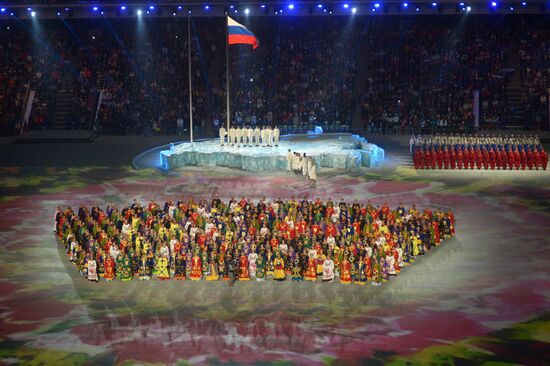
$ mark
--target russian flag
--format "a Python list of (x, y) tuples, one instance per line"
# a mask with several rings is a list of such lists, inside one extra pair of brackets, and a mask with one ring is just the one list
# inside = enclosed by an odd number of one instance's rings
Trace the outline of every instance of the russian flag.
[(255, 49), (259, 46), (259, 42), (255, 35), (251, 32), (243, 25), (237, 22), (233, 19), (231, 17), (227, 17), (228, 35), (228, 41), (229, 45), (238, 44), (247, 44), (252, 45), (253, 49)]

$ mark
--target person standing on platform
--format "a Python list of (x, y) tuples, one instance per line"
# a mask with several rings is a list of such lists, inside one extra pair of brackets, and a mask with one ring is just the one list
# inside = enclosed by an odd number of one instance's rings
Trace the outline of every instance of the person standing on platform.
[(227, 133), (224, 127), (223, 126), (219, 129), (219, 133), (220, 141), (221, 146), (224, 146), (225, 142), (225, 137)]
[(259, 127), (257, 125), (254, 130), (254, 133), (255, 145), (258, 146), (260, 145), (260, 139), (261, 131)]
[(249, 146), (253, 146), (253, 139), (254, 131), (250, 125), (246, 130), (247, 134), (247, 145)]
[(272, 131), (270, 126), (268, 126), (266, 130), (266, 134), (267, 146), (270, 147), (272, 146)]
[(238, 126), (235, 133), (236, 135), (236, 145), (239, 147), (241, 143), (242, 134), (242, 130), (240, 126)]
[(292, 150), (288, 149), (287, 156), (287, 171), (292, 171), (293, 169), (293, 164), (294, 154), (290, 151)]
[(234, 143), (235, 132), (235, 128), (232, 126), (231, 126), (228, 131), (228, 144), (231, 144), (232, 147)]
[(280, 131), (277, 126), (275, 126), (274, 130), (273, 128), (273, 133), (274, 145), (276, 146), (280, 145), (279, 144)]
[(309, 164), (308, 169), (309, 179), (313, 180), (315, 184), (316, 182), (317, 177), (316, 172), (317, 168), (315, 160), (310, 156), (308, 160), (309, 160)]
[(308, 157), (306, 157), (306, 153), (303, 153), (303, 156), (301, 160), (301, 171), (303, 176), (307, 177), (308, 175)]
[(263, 126), (261, 132), (261, 146), (265, 147), (267, 142), (267, 131), (265, 126)]

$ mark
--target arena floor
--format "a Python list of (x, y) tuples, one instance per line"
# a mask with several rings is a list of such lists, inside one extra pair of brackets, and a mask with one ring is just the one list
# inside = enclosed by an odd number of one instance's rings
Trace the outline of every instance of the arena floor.
[[(89, 145), (13, 145), (8, 141), (0, 142), (0, 233), (0, 364), (245, 364), (409, 364), (469, 364), (500, 363), (544, 365), (550, 357), (550, 171), (415, 171), (406, 162), (406, 139), (379, 137), (372, 141), (384, 148), (389, 159), (386, 168), (352, 173), (321, 168), (316, 186), (300, 176), (284, 173), (252, 173), (224, 168), (187, 168), (166, 174), (154, 169), (135, 170), (129, 165), (138, 152), (155, 145), (155, 141), (136, 138), (119, 138), (115, 147), (106, 136)], [(263, 283), (189, 282), (166, 281), (91, 283), (78, 275), (52, 233), (54, 213), (56, 206), (103, 205), (110, 200), (122, 205), (137, 199), (141, 201), (174, 199), (191, 196), (198, 197), (304, 197), (382, 203), (452, 208), (456, 217), (457, 236), (421, 258), (382, 287), (316, 283), (268, 282)], [(157, 139), (156, 145), (164, 144), (166, 139)]]

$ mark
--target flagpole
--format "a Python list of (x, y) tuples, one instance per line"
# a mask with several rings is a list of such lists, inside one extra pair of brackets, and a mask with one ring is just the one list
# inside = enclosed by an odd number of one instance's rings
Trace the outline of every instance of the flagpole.
[(188, 67), (189, 89), (189, 107), (190, 117), (189, 121), (190, 127), (190, 142), (193, 143), (193, 116), (192, 93), (192, 77), (191, 64), (192, 66), (191, 59), (191, 35), (190, 37), (191, 29), (190, 23), (191, 19), (191, 15), (188, 11)]
[(228, 16), (226, 16), (226, 71), (226, 111), (227, 127), (227, 131), (229, 131), (230, 127), (230, 96), (229, 75), (229, 54), (228, 49), (229, 51), (228, 29)]

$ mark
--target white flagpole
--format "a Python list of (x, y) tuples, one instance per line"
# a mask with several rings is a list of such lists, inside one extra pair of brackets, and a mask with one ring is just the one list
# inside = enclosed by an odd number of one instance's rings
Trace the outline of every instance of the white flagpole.
[(190, 142), (193, 143), (193, 115), (192, 94), (192, 75), (191, 64), (192, 66), (191, 57), (191, 28), (190, 24), (191, 20), (191, 16), (188, 11), (188, 67), (189, 89), (189, 108), (190, 116), (189, 120), (190, 130)]
[(227, 131), (229, 131), (230, 127), (230, 96), (229, 75), (229, 54), (228, 49), (229, 51), (228, 29), (228, 16), (226, 16), (226, 111), (227, 127)]

